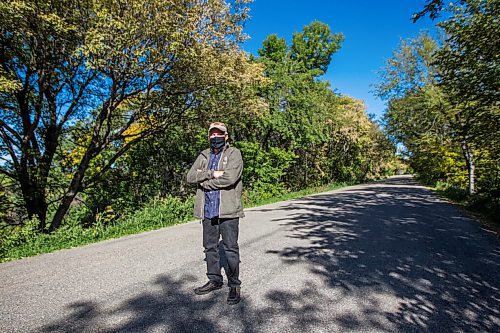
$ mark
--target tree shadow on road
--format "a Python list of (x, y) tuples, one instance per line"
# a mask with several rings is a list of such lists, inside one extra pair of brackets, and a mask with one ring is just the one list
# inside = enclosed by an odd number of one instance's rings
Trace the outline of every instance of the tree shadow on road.
[(320, 320), (316, 317), (317, 309), (314, 305), (302, 301), (315, 292), (307, 286), (297, 292), (270, 291), (266, 296), (268, 304), (264, 306), (255, 307), (245, 297), (237, 306), (230, 306), (225, 303), (226, 292), (216, 292), (209, 295), (197, 296), (188, 288), (192, 286), (195, 278), (191, 276), (184, 276), (178, 280), (166, 275), (159, 275), (153, 283), (154, 290), (126, 299), (117, 306), (111, 306), (105, 302), (79, 301), (68, 306), (69, 313), (63, 319), (51, 322), (37, 329), (36, 332), (170, 332), (184, 332), (209, 333), (230, 331), (235, 332), (254, 333), (267, 331), (272, 324), (273, 319), (279, 319), (281, 313), (285, 312), (295, 318), (291, 323), (291, 331), (309, 332), (308, 328)]
[[(292, 247), (269, 252), (279, 255), (285, 263), (292, 264), (305, 261), (309, 263), (311, 273), (321, 276), (330, 288), (339, 288), (344, 291), (344, 295), (358, 295), (366, 301), (363, 314), (356, 316), (347, 312), (338, 319), (338, 324), (346, 330), (358, 330), (368, 326), (384, 330), (386, 320), (398, 332), (500, 332), (500, 248), (496, 239), (487, 234), (453, 207), (438, 200), (430, 191), (417, 185), (407, 178), (396, 178), (365, 189), (354, 189), (326, 195), (319, 195), (294, 201), (280, 209), (291, 211), (285, 219), (274, 220), (289, 228), (289, 237), (311, 240), (306, 246)], [(399, 300), (394, 309), (384, 310), (384, 295), (389, 295)]]
[(152, 330), (159, 324), (167, 323), (172, 332), (190, 332), (197, 331), (204, 332), (213, 328), (212, 320), (203, 317), (193, 318), (191, 313), (214, 306), (215, 301), (214, 297), (206, 298), (202, 300), (195, 300), (183, 291), (184, 284), (193, 278), (188, 276), (181, 280), (174, 280), (166, 275), (157, 277), (152, 286), (157, 288), (153, 291), (140, 294), (124, 301), (116, 307), (111, 306), (105, 302), (83, 301), (76, 302), (68, 306), (69, 314), (61, 320), (53, 322), (42, 327), (41, 332), (138, 332)]
[[(61, 320), (51, 321), (36, 332), (223, 332), (227, 331), (251, 333), (264, 332), (276, 332), (275, 328), (284, 327), (283, 321), (286, 314), (287, 332), (318, 332), (317, 327), (332, 327), (329, 331), (430, 332), (500, 332), (500, 252), (497, 240), (488, 236), (451, 206), (441, 202), (428, 191), (405, 179), (399, 178), (363, 189), (354, 189), (295, 200), (275, 208), (262, 208), (261, 211), (281, 209), (287, 212), (286, 217), (269, 222), (281, 224), (287, 231), (287, 237), (298, 238), (307, 245), (283, 248), (276, 244), (276, 249), (267, 252), (288, 265), (306, 264), (311, 274), (323, 280), (324, 286), (306, 284), (295, 290), (271, 290), (264, 294), (264, 299), (255, 300), (245, 297), (237, 306), (230, 306), (225, 303), (226, 289), (202, 297), (194, 295), (192, 288), (198, 281), (192, 276), (160, 275), (138, 287), (139, 293), (114, 299), (123, 299), (120, 303), (86, 300), (82, 300), (69, 305), (67, 316)], [(356, 302), (355, 311), (349, 308), (325, 318), (325, 305), (313, 300), (329, 300), (325, 287), (341, 296), (335, 302)]]

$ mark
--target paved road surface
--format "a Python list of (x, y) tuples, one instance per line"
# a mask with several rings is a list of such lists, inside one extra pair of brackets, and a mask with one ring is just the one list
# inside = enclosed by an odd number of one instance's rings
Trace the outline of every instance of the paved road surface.
[(201, 224), (190, 223), (147, 233), (0, 265), (0, 332), (281, 332), (500, 332), (500, 242), (450, 205), (443, 202), (407, 177), (396, 177), (388, 180), (248, 210), (240, 225), (241, 271), (243, 301), (234, 307), (225, 304), (226, 288), (210, 295), (196, 296), (191, 289), (205, 282), (201, 243)]

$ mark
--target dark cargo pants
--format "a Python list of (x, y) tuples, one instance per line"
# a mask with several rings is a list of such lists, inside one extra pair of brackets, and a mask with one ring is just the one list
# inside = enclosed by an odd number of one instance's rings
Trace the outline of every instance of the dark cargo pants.
[[(239, 218), (221, 219), (217, 217), (211, 219), (205, 218), (203, 221), (203, 244), (205, 251), (205, 259), (207, 266), (207, 275), (210, 280), (221, 283), (223, 280), (221, 273), (221, 267), (224, 267), (228, 281), (228, 286), (233, 287), (238, 286), (242, 283), (239, 279), (239, 264), (240, 262), (238, 240), (239, 228)], [(222, 250), (219, 244), (219, 239), (222, 235)]]

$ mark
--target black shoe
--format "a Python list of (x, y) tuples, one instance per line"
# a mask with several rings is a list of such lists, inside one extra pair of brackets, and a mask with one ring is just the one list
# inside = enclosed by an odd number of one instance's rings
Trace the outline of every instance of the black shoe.
[(227, 300), (227, 304), (233, 305), (239, 303), (241, 299), (240, 291), (240, 287), (230, 287), (229, 295), (228, 296)]
[(209, 282), (202, 286), (195, 289), (194, 290), (195, 294), (200, 295), (208, 294), (209, 293), (215, 290), (221, 289), (223, 285), (223, 284), (221, 281), (220, 283), (213, 281), (210, 280)]

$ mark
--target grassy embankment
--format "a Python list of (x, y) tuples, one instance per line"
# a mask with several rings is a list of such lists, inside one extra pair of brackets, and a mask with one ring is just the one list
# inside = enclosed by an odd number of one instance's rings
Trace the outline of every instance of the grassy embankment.
[[(85, 228), (75, 222), (74, 224), (68, 223), (52, 234), (39, 234), (36, 230), (36, 220), (28, 223), (11, 237), (4, 237), (0, 243), (0, 262), (3, 262), (74, 247), (143, 232), (192, 221), (193, 197), (183, 201), (177, 198), (170, 197), (162, 200), (154, 200), (140, 209), (127, 216), (123, 216), (115, 220), (99, 219), (93, 226)], [(331, 185), (309, 188), (295, 192), (291, 192), (265, 199), (248, 199), (250, 197), (255, 198), (255, 195), (244, 196), (244, 206), (248, 208), (302, 197), (312, 194), (333, 190), (351, 185), (350, 183), (336, 183)]]
[(493, 232), (500, 238), (500, 198), (499, 198), (487, 193), (480, 193), (472, 195), (468, 195), (467, 191), (463, 189), (450, 186), (444, 183), (438, 182), (431, 187), (433, 191), (442, 197), (447, 199), (459, 207), (484, 227)]

